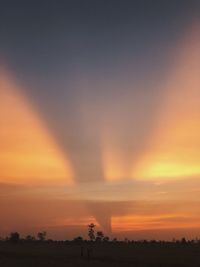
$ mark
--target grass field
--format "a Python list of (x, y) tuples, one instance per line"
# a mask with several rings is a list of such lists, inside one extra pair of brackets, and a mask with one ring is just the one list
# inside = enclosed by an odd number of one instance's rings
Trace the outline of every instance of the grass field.
[[(0, 266), (5, 267), (26, 266), (30, 267), (63, 266), (68, 266), (72, 267), (81, 266), (117, 266), (160, 267), (181, 267), (190, 266), (194, 267), (196, 266), (200, 267), (200, 245), (179, 245), (155, 244), (109, 243), (103, 243), (90, 245), (86, 244), (82, 245), (84, 254), (85, 255), (81, 256), (81, 245), (72, 243), (73, 242), (65, 243), (60, 242), (48, 243), (47, 242), (41, 243), (24, 243), (12, 244), (8, 242), (2, 242), (0, 245)], [(89, 246), (93, 255), (88, 260), (87, 249)]]

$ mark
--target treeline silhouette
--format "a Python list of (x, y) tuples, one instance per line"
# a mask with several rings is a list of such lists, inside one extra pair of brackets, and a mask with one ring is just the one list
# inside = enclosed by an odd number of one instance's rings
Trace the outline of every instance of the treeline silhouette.
[(71, 240), (59, 240), (48, 239), (47, 236), (47, 232), (45, 231), (38, 232), (36, 236), (30, 235), (28, 235), (24, 237), (21, 236), (19, 232), (11, 232), (8, 236), (4, 238), (0, 237), (0, 242), (22, 243), (23, 242), (44, 242), (51, 243), (49, 242), (62, 243), (73, 243), (82, 244), (86, 243), (90, 244), (105, 243), (125, 244), (152, 245), (199, 245), (200, 247), (200, 240), (199, 238), (191, 239), (187, 239), (184, 237), (180, 239), (175, 239), (175, 238), (170, 241), (162, 240), (148, 240), (144, 239), (140, 240), (129, 240), (128, 238), (124, 238), (124, 240), (119, 240), (115, 238), (110, 239), (109, 237), (104, 235), (103, 231), (99, 231), (95, 232), (95, 228), (96, 226), (92, 223), (87, 226), (88, 230), (87, 228), (88, 239), (84, 239), (82, 236), (78, 236)]

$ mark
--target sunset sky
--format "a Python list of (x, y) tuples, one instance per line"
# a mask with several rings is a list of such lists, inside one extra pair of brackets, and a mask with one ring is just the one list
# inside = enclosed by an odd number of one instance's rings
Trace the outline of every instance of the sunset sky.
[(200, 237), (200, 0), (71, 0), (67, 1), (43, 0), (18, 1), (2, 0), (0, 10), (0, 236), (6, 236), (12, 231), (19, 231), (22, 235), (33, 234), (43, 230), (47, 231), (49, 237), (57, 239), (70, 239), (79, 235), (86, 237), (88, 223), (93, 222), (111, 237), (138, 239), (168, 239), (184, 237), (189, 238)]

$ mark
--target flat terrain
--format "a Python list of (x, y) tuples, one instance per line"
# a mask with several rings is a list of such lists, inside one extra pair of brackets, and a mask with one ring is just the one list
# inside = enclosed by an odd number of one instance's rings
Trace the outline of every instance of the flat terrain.
[[(196, 266), (200, 267), (200, 244), (188, 244), (184, 245), (178, 244), (155, 244), (113, 243), (103, 243), (90, 245), (86, 244), (82, 245), (84, 254), (85, 255), (81, 256), (81, 245), (72, 243), (73, 242), (65, 243), (60, 242), (48, 243), (47, 242), (41, 243), (36, 242), (30, 243), (24, 243), (12, 244), (8, 242), (0, 242), (0, 266), (5, 267), (14, 267), (18, 266), (22, 267), (26, 266), (30, 267), (63, 266), (67, 267), (86, 266), (96, 266), (94, 267), (103, 266), (120, 266), (124, 267), (128, 266), (145, 267), (184, 267), (189, 266), (196, 267)], [(92, 257), (88, 260), (87, 249), (89, 246), (93, 253)]]

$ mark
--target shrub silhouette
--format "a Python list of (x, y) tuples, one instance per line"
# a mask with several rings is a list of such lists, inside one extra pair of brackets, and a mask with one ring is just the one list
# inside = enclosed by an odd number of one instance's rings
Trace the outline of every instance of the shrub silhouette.
[(44, 231), (43, 232), (39, 232), (37, 235), (38, 239), (41, 241), (45, 241), (47, 233)]
[(18, 243), (20, 240), (20, 234), (17, 232), (11, 232), (9, 237), (9, 241), (10, 241), (14, 243)]
[(30, 235), (27, 235), (25, 238), (25, 240), (31, 242), (29, 241), (34, 241), (35, 239), (35, 237)]
[(97, 242), (101, 242), (103, 240), (104, 236), (104, 235), (102, 231), (98, 231), (96, 234), (96, 239), (95, 239)]
[(105, 236), (103, 239), (104, 242), (107, 242), (111, 239), (107, 236)]

